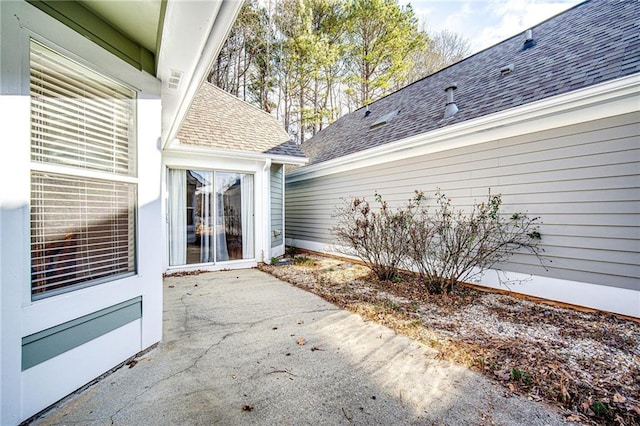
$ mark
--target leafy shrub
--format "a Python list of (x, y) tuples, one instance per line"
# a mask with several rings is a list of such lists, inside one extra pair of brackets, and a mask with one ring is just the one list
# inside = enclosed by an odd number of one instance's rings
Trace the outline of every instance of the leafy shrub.
[(296, 255), (297, 251), (297, 250), (296, 246), (292, 244), (292, 245), (286, 247), (286, 253), (289, 257), (293, 257)]
[(375, 197), (379, 207), (374, 210), (366, 199), (357, 197), (351, 200), (344, 200), (343, 205), (337, 208), (334, 215), (338, 223), (331, 229), (339, 244), (338, 249), (345, 254), (356, 256), (382, 280), (393, 280), (397, 275), (397, 271), (406, 259), (406, 249), (412, 227), (412, 223), (419, 199), (413, 199), (403, 208), (395, 210), (391, 209), (381, 196), (376, 193)]
[(527, 372), (523, 370), (517, 368), (513, 368), (510, 373), (514, 381), (518, 381), (522, 382), (526, 384), (530, 384), (534, 381), (533, 380), (530, 374)]
[(294, 264), (299, 265), (315, 266), (317, 262), (316, 261), (316, 260), (310, 257), (302, 255), (298, 256), (295, 256), (293, 259)]

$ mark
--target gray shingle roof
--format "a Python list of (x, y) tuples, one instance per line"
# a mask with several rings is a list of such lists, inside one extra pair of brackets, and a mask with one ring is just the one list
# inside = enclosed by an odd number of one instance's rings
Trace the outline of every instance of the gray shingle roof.
[[(406, 87), (369, 105), (370, 114), (366, 118), (364, 108), (342, 117), (307, 141), (302, 147), (311, 164), (315, 164), (479, 117), (624, 76), (640, 72), (640, 0), (592, 0), (580, 4), (532, 28), (535, 47), (523, 49), (524, 34), (515, 36)], [(454, 93), (459, 112), (449, 120), (443, 120), (446, 97), (444, 88), (457, 81), (457, 88)], [(372, 124), (381, 117), (395, 110), (400, 112), (385, 124), (371, 128)], [(513, 72), (502, 76), (500, 69), (513, 63)]]
[(303, 153), (273, 116), (253, 106), (205, 81), (198, 91), (179, 131), (177, 137), (182, 145), (208, 147), (223, 150), (305, 158)]

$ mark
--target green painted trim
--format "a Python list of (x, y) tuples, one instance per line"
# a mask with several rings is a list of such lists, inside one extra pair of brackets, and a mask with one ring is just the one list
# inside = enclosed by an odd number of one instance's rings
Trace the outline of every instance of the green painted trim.
[[(166, 14), (167, 0), (161, 0), (161, 4), (160, 11), (158, 27), (157, 32), (155, 51), (160, 52), (162, 42), (162, 38), (164, 27), (164, 22)], [(157, 74), (157, 68), (156, 71)]]
[(133, 321), (142, 317), (142, 296), (132, 299), (84, 316), (22, 338), (22, 370), (25, 370), (90, 341)]
[(25, 0), (29, 3), (72, 29), (138, 69), (143, 70), (155, 76), (155, 54), (151, 52), (113, 27), (107, 22), (75, 0), (61, 0), (57, 1), (37, 0)]
[(140, 65), (140, 69), (156, 77), (156, 69), (155, 56), (150, 52), (146, 49), (140, 45), (140, 59), (141, 61)]

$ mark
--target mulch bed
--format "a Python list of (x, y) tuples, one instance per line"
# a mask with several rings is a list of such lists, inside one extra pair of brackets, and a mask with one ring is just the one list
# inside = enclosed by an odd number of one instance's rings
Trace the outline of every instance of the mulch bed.
[(524, 395), (530, 399), (555, 404), (563, 411), (566, 421), (591, 424), (640, 425), (640, 323), (600, 312), (585, 312), (523, 299), (506, 294), (491, 293), (459, 285), (449, 295), (431, 295), (422, 289), (419, 279), (413, 274), (402, 274), (396, 282), (380, 281), (364, 266), (339, 259), (312, 255), (296, 257), (288, 266), (260, 265), (261, 269), (298, 287), (314, 293), (335, 304), (422, 342), (436, 349), (440, 358), (464, 364), (502, 384), (506, 392)]

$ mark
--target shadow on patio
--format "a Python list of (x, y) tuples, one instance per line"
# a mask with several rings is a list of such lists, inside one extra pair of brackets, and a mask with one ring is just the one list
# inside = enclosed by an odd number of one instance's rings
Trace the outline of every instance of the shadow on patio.
[(434, 359), (435, 352), (414, 341), (338, 308), (313, 295), (256, 270), (207, 273), (197, 276), (169, 277), (164, 282), (164, 337), (158, 348), (139, 358), (133, 368), (122, 368), (69, 400), (40, 420), (36, 424), (133, 425), (138, 424), (406, 424), (521, 424), (536, 425), (561, 424), (562, 420), (551, 408), (517, 397), (505, 397), (500, 389), (481, 376), (462, 367)]

